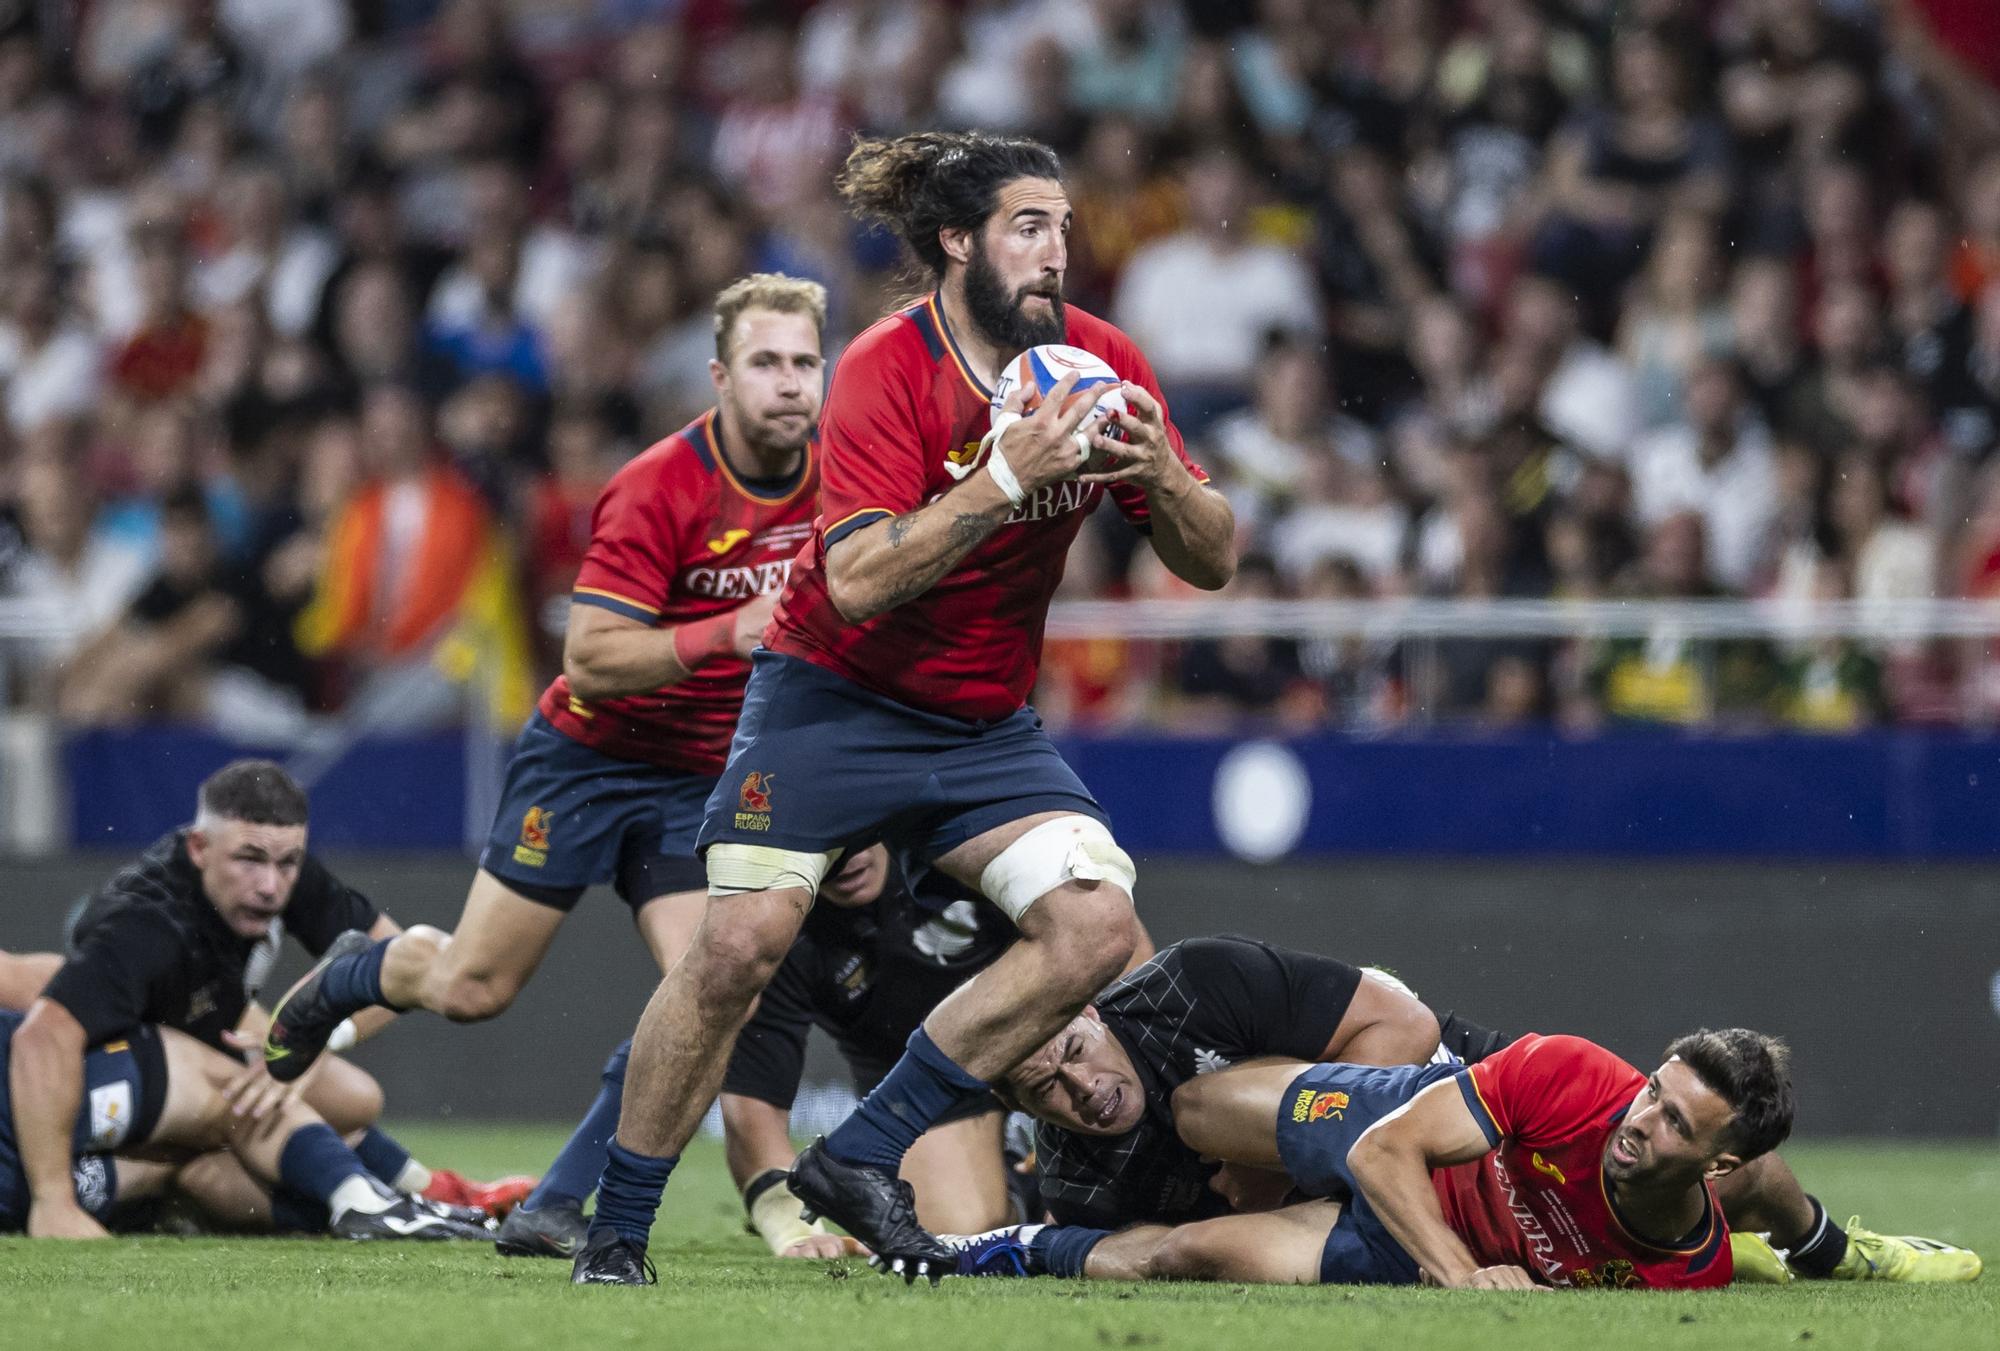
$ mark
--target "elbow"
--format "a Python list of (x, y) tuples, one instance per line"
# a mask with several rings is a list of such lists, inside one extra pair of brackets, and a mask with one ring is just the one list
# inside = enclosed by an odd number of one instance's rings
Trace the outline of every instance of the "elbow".
[(859, 625), (877, 616), (885, 607), (880, 602), (880, 597), (854, 577), (852, 569), (830, 569), (827, 576), (829, 598), (842, 619), (850, 625)]
[(590, 701), (610, 697), (615, 693), (591, 665), (588, 652), (572, 646), (566, 646), (563, 658), (563, 673), (572, 695), (581, 700)]
[(1205, 565), (1194, 570), (1196, 574), (1185, 579), (1199, 589), (1213, 592), (1223, 590), (1235, 577), (1237, 563), (1235, 551), (1232, 547), (1225, 549), (1219, 557), (1213, 560), (1204, 560)]

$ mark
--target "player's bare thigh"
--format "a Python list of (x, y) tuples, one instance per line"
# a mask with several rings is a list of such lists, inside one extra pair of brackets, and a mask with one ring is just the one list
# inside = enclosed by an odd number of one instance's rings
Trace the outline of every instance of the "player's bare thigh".
[(25, 1012), (60, 967), (63, 960), (60, 954), (43, 952), (15, 953), (0, 951), (0, 1008)]
[(1292, 1083), (1308, 1067), (1300, 1061), (1262, 1060), (1199, 1076), (1181, 1085), (1174, 1093), (1172, 1107), (1176, 1131), (1183, 1143), (1203, 1156), (1263, 1168), (1283, 1168), (1276, 1143), (1278, 1109)]
[(936, 1126), (922, 1134), (905, 1157), (899, 1173), (915, 1190), (919, 1221), (934, 1233), (978, 1233), (1007, 1223), (1012, 1216), (1003, 1148), (1005, 1115), (997, 1111)]
[(232, 1119), (223, 1091), (240, 1071), (242, 1063), (181, 1032), (165, 1027), (157, 1029), (168, 1075), (161, 1113), (148, 1139), (131, 1152), (170, 1157), (182, 1151), (202, 1151), (223, 1148), (230, 1143)]
[(636, 910), (635, 921), (663, 975), (687, 952), (701, 923), (708, 900), (706, 889), (665, 894), (645, 902)]
[(1030, 830), (1049, 821), (1077, 813), (1049, 811), (1032, 814), (993, 828), (969, 839), (935, 860), (932, 866), (964, 885), (975, 890), (979, 888), (981, 876), (989, 864), (1001, 853)]

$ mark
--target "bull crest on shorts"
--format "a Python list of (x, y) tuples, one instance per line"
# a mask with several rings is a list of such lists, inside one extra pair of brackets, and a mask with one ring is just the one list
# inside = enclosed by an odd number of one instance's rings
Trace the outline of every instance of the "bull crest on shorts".
[(761, 831), (769, 831), (771, 820), (773, 775), (759, 771), (749, 771), (739, 789), (739, 810), (735, 813), (734, 824), (737, 829)]

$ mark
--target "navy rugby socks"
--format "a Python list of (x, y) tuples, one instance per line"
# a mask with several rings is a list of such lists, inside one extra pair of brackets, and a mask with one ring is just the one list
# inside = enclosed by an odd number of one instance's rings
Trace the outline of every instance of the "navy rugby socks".
[(522, 1202), (522, 1210), (532, 1211), (551, 1206), (579, 1208), (595, 1188), (606, 1168), (608, 1148), (615, 1135), (622, 1104), (624, 1081), (632, 1043), (629, 1037), (615, 1050), (603, 1068), (601, 1090), (533, 1192)]
[(986, 1094), (988, 1085), (965, 1071), (938, 1048), (921, 1025), (908, 1039), (906, 1053), (838, 1128), (826, 1139), (826, 1149), (838, 1160), (895, 1170), (909, 1149), (930, 1125), (966, 1098)]
[(339, 958), (328, 965), (322, 977), (321, 989), (325, 997), (346, 1015), (374, 1005), (384, 1005), (381, 983), (381, 970), (388, 945), (394, 939), (383, 939), (361, 952)]
[(323, 1123), (314, 1123), (297, 1129), (286, 1141), (279, 1159), (279, 1179), (286, 1189), (325, 1201), (332, 1197), (346, 1180), (367, 1171), (359, 1158), (340, 1138), (331, 1127)]
[(392, 1137), (378, 1128), (370, 1127), (363, 1134), (360, 1140), (354, 1147), (354, 1153), (373, 1176), (393, 1188), (412, 1158), (411, 1153)]
[(1075, 1226), (1050, 1224), (1036, 1227), (1027, 1244), (1029, 1273), (1065, 1278), (1083, 1278), (1088, 1255), (1112, 1231)]
[(679, 1157), (660, 1158), (625, 1149), (614, 1137), (608, 1145), (606, 1165), (597, 1189), (597, 1205), (589, 1228), (592, 1233), (607, 1229), (643, 1250), (647, 1245), (664, 1189)]

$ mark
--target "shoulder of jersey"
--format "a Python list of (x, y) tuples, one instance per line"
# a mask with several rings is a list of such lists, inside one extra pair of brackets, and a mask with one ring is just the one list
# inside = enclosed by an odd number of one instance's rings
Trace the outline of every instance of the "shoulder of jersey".
[(842, 350), (837, 364), (842, 367), (859, 359), (878, 361), (913, 361), (930, 364), (931, 358), (916, 316), (922, 311), (925, 302), (920, 301), (883, 317), (857, 335)]
[(629, 485), (635, 480), (655, 481), (691, 475), (705, 477), (713, 472), (694, 440), (700, 433), (702, 418), (693, 422), (656, 442), (630, 460), (613, 475), (611, 487)]
[(1121, 373), (1129, 376), (1133, 358), (1139, 353), (1137, 347), (1123, 331), (1109, 321), (1073, 305), (1066, 305), (1067, 344), (1092, 352)]

